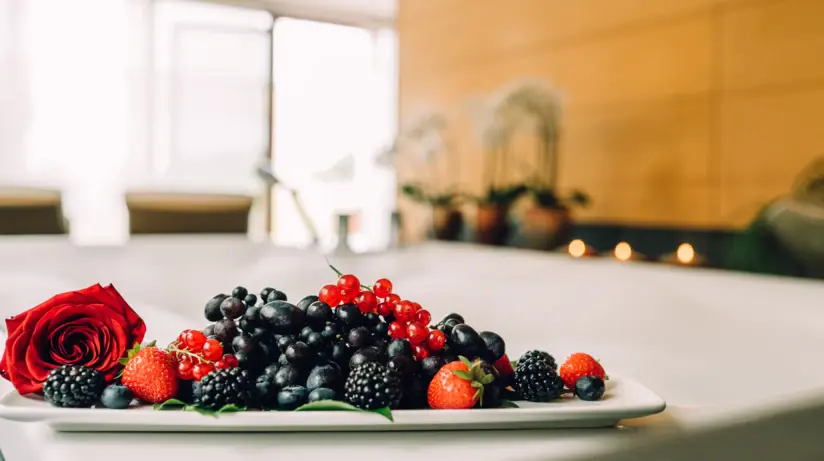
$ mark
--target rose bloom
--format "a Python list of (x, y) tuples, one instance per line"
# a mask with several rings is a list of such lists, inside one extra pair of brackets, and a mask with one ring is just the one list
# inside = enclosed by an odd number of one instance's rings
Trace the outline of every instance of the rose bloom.
[(125, 301), (112, 285), (104, 287), (98, 284), (82, 290), (60, 294), (29, 310), (6, 320), (8, 334), (0, 367), (0, 376), (10, 381), (20, 394), (39, 392), (51, 371), (63, 365), (83, 365), (97, 370), (104, 375), (106, 382), (111, 382), (122, 367), (118, 362), (134, 344), (143, 340), (146, 328), (144, 322)]

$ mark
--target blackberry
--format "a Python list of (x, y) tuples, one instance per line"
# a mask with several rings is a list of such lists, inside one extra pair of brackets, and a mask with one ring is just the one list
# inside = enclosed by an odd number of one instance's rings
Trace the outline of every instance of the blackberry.
[(254, 385), (248, 372), (237, 368), (223, 369), (213, 371), (201, 379), (196, 399), (196, 404), (202, 407), (217, 410), (226, 405), (233, 404), (240, 407), (252, 406), (254, 394)]
[(524, 399), (534, 402), (549, 402), (559, 397), (563, 391), (564, 385), (563, 381), (557, 374), (550, 364), (539, 356), (535, 356), (522, 361), (515, 370), (515, 384), (518, 391)]
[(553, 356), (546, 352), (538, 350), (530, 350), (523, 354), (519, 359), (517, 363), (516, 367), (519, 366), (526, 361), (532, 359), (537, 359), (546, 362), (553, 370), (557, 372), (557, 365), (555, 360)]
[(381, 364), (373, 362), (368, 362), (353, 369), (348, 378), (345, 385), (344, 399), (349, 403), (359, 408), (370, 410), (382, 408), (397, 408), (401, 397), (401, 383), (398, 377)]
[(45, 400), (57, 407), (88, 408), (95, 404), (100, 398), (105, 386), (104, 377), (97, 371), (88, 367), (81, 366), (64, 365), (56, 369), (52, 370), (43, 386)]

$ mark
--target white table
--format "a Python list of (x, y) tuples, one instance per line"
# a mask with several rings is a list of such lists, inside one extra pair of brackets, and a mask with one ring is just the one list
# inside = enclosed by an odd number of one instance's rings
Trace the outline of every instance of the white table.
[[(759, 411), (762, 399), (791, 402), (784, 395), (824, 388), (824, 369), (819, 365), (824, 323), (824, 283), (599, 259), (575, 260), (559, 255), (461, 245), (429, 244), (386, 253), (333, 258), (340, 270), (355, 273), (365, 280), (388, 276), (402, 296), (417, 300), (437, 318), (455, 310), (465, 315), (469, 323), (502, 334), (514, 356), (529, 348), (544, 348), (560, 358), (579, 349), (597, 355), (608, 369), (632, 376), (662, 395), (670, 407), (657, 417), (627, 421), (623, 429), (546, 431), (381, 434), (182, 435), (178, 434), (57, 434), (37, 425), (2, 423), (0, 446), (8, 461), (36, 459), (83, 461), (101, 450), (115, 450), (123, 461), (201, 456), (225, 461), (300, 456), (315, 459), (420, 459), (460, 447), (462, 455), (485, 460), (540, 456), (556, 459), (595, 454), (664, 434), (725, 421), (734, 407), (744, 412)], [(0, 314), (9, 317), (59, 292), (111, 281), (149, 324), (148, 337), (167, 342), (182, 329), (206, 325), (201, 309), (208, 298), (242, 284), (256, 291), (268, 285), (284, 290), (296, 300), (336, 278), (319, 253), (261, 245), (230, 237), (135, 238), (125, 247), (74, 247), (59, 238), (0, 238)]]

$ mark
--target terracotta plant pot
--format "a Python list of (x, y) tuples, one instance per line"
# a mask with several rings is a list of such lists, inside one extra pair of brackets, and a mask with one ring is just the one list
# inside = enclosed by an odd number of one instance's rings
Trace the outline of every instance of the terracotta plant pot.
[(500, 246), (504, 245), (508, 242), (510, 231), (510, 226), (508, 222), (508, 217), (510, 206), (494, 204), (492, 205), (482, 205), (478, 206), (476, 236), (476, 241), (483, 244)]
[(463, 229), (463, 216), (460, 210), (453, 207), (443, 206), (433, 206), (433, 229), (434, 235), (437, 240), (450, 241), (454, 241), (458, 240)]
[(571, 228), (572, 221), (569, 209), (557, 208), (532, 207), (525, 212), (523, 226), (523, 231), (524, 245), (528, 248), (542, 250), (553, 250), (562, 244), (568, 239)]

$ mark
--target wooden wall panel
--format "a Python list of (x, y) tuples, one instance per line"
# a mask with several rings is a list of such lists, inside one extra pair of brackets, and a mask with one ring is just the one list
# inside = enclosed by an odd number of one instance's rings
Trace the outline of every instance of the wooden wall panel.
[[(814, 156), (824, 153), (819, 128), (824, 97), (824, 1), (811, 0), (400, 0), (399, 18), (401, 84), (400, 109), (402, 125), (423, 109), (440, 108), (462, 121), (453, 132), (463, 164), (462, 176), (472, 190), (479, 186), (478, 148), (468, 125), (467, 105), (472, 98), (495, 90), (515, 78), (536, 77), (550, 80), (565, 93), (565, 106), (561, 158), (561, 186), (583, 188), (593, 196), (593, 207), (579, 213), (580, 219), (593, 222), (634, 223), (704, 227), (741, 227), (766, 200), (787, 191), (794, 175)], [(412, 213), (421, 212), (401, 203)]]
[(767, 86), (793, 86), (805, 83), (824, 84), (824, 0), (774, 0), (757, 2), (726, 10), (720, 18), (720, 47), (723, 73), (723, 90), (756, 89)]

